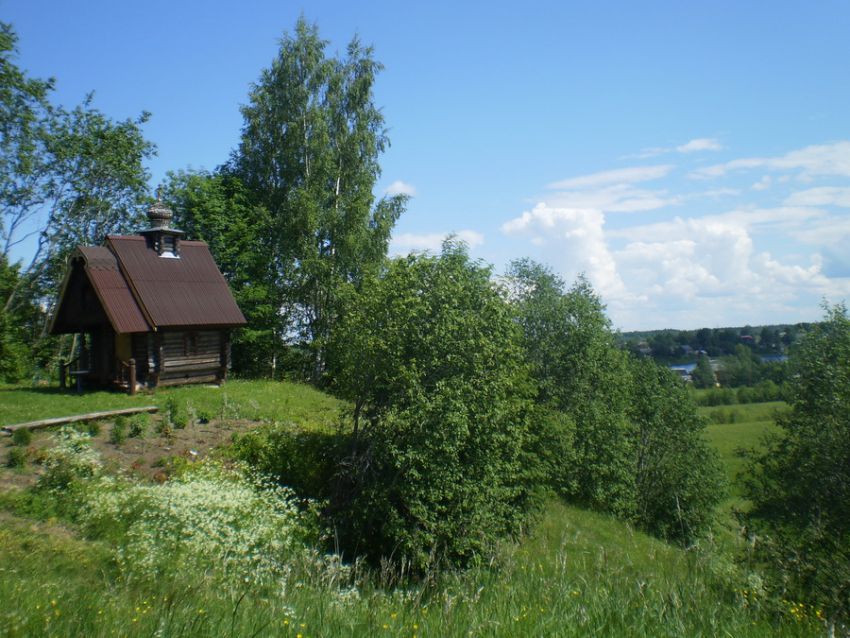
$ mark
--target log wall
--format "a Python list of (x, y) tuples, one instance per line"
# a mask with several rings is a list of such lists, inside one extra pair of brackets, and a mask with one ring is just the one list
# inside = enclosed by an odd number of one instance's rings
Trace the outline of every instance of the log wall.
[(222, 343), (223, 331), (175, 331), (162, 333), (162, 354), (158, 384), (163, 385), (183, 382), (204, 382), (216, 380), (222, 365)]

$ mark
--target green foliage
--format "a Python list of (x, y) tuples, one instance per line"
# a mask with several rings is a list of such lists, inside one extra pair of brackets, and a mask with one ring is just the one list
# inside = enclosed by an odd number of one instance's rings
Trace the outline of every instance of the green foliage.
[(747, 517), (752, 532), (756, 535), (755, 558), (766, 563), (774, 591), (786, 598), (814, 603), (823, 609), (832, 622), (847, 623), (850, 619), (850, 466), (850, 320), (843, 305), (826, 308), (825, 321), (814, 326), (805, 337), (790, 361), (793, 374), (790, 414), (778, 420), (783, 435), (773, 439), (767, 451), (755, 459), (747, 489), (754, 506)]
[(127, 436), (131, 438), (143, 438), (149, 424), (150, 418), (148, 413), (141, 413), (139, 414), (135, 414), (128, 418), (127, 423)]
[(114, 424), (110, 430), (109, 437), (110, 442), (116, 445), (119, 445), (126, 441), (128, 434), (128, 423), (127, 418), (123, 416), (119, 416), (115, 420)]
[(540, 391), (540, 401), (568, 414), (576, 426), (573, 436), (574, 456), (570, 459), (572, 478), (561, 483), (574, 489), (565, 496), (594, 507), (628, 517), (634, 514), (635, 493), (631, 428), (626, 412), (629, 398), (630, 374), (625, 354), (618, 349), (601, 301), (585, 278), (581, 277), (569, 290), (565, 290), (564, 283), (546, 267), (527, 259), (511, 263), (508, 275), (519, 324), (522, 328), (524, 349)]
[(642, 363), (631, 359), (618, 347), (601, 301), (583, 277), (569, 289), (547, 268), (526, 259), (512, 263), (508, 273), (510, 294), (523, 335), (524, 350), (539, 387), (539, 402), (564, 415), (560, 420), (549, 415), (537, 424), (534, 451), (548, 485), (569, 499), (619, 515), (664, 538), (686, 543), (705, 531), (723, 494), (721, 465), (700, 438), (703, 425), (685, 387), (672, 374), (649, 361)]
[(69, 427), (63, 427), (55, 437), (55, 445), (47, 451), (43, 462), (44, 472), (38, 479), (38, 489), (64, 491), (78, 481), (92, 478), (100, 474), (102, 465), (99, 455), (92, 449), (90, 437)]
[[(256, 229), (262, 239), (258, 257), (269, 271), (260, 281), (269, 304), (266, 324), (254, 328), (268, 331), (277, 341), (292, 335), (309, 348), (313, 369), (309, 374), (315, 381), (323, 368), (323, 344), (338, 315), (344, 288), (376, 272), (385, 256), (392, 227), (404, 208), (405, 196), (384, 197), (375, 203), (373, 189), (381, 171), (377, 160), (388, 144), (382, 112), (374, 103), (373, 86), (381, 66), (373, 57), (373, 51), (353, 38), (343, 58), (326, 56), (327, 42), (319, 38), (318, 29), (301, 18), (292, 34), (284, 34), (277, 56), (259, 78), (242, 109), (244, 124), (240, 146), (232, 159), (231, 168), (249, 191), (253, 206), (267, 212), (267, 223)], [(254, 333), (258, 346), (262, 348), (263, 336)]]
[(702, 389), (709, 388), (714, 388), (716, 384), (716, 378), (709, 359), (707, 355), (699, 355), (696, 366), (692, 372), (691, 376), (694, 387)]
[[(146, 112), (134, 120), (115, 121), (93, 107), (92, 94), (71, 110), (50, 102), (54, 82), (29, 79), (15, 64), (17, 38), (10, 25), (0, 22), (0, 147), (0, 378), (16, 380), (22, 377), (21, 368), (33, 363), (44, 366), (55, 353), (55, 341), (45, 336), (52, 303), (64, 272), (66, 258), (76, 245), (100, 242), (106, 234), (124, 231), (134, 225), (147, 191), (148, 174), (142, 163), (154, 154), (154, 146), (143, 138), (140, 126), (149, 118)], [(11, 281), (8, 273), (11, 250), (33, 235), (38, 238), (31, 258), (25, 266), (16, 265)], [(29, 345), (25, 352), (19, 344)]]
[(255, 428), (235, 437), (233, 445), (229, 453), (266, 475), (273, 477), (280, 483), (292, 487), (299, 495), (318, 500), (331, 498), (336, 473), (347, 449), (349, 437), (337, 432), (306, 431), (292, 423), (281, 423), (275, 422)]
[(707, 529), (713, 518), (715, 509), (725, 496), (723, 471), (718, 454), (708, 446), (703, 437), (705, 426), (686, 388), (672, 372), (650, 360), (634, 360), (631, 365), (633, 386), (629, 417), (634, 426), (636, 505), (635, 521), (643, 528), (661, 537), (682, 542), (690, 542)]
[(29, 445), (32, 441), (32, 434), (30, 430), (25, 428), (21, 428), (14, 430), (12, 436), (12, 440), (14, 445), (24, 447)]
[(7, 466), (11, 468), (22, 467), (26, 465), (27, 459), (27, 450), (23, 447), (14, 447), (9, 450), (7, 462)]
[(440, 256), (412, 256), (390, 262), (383, 276), (365, 283), (362, 294), (352, 298), (334, 335), (330, 359), (335, 389), (354, 403), (354, 446), (343, 470), (335, 511), (347, 549), (405, 562), (417, 571), (439, 563), (466, 564), (493, 546), (495, 540), (518, 531), (529, 507), (530, 491), (522, 461), (529, 430), (531, 389), (511, 311), (490, 280), (490, 270), (471, 261), (462, 245), (447, 242)]
[(721, 384), (729, 387), (752, 386), (760, 380), (761, 376), (760, 372), (761, 360), (750, 348), (744, 345), (736, 345), (734, 355), (723, 357), (718, 372), (718, 379)]
[(14, 312), (6, 307), (6, 302), (20, 284), (19, 264), (10, 265), (6, 254), (0, 254), (0, 381), (12, 383), (19, 381), (26, 375), (31, 363), (30, 349), (26, 344), (27, 334), (25, 313), (20, 310)]

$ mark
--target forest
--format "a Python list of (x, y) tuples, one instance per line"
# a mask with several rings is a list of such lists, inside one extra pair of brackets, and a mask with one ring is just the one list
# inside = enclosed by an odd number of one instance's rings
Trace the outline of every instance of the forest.
[[(140, 418), (114, 423), (106, 444), (115, 449), (152, 431), (166, 443), (201, 425), (251, 422), (204, 460), (170, 457), (149, 480), (113, 470), (93, 446), (97, 427), (65, 428), (40, 448), (18, 430), (6, 453), (8, 467), (34, 480), (21, 489), (4, 489), (0, 504), (12, 527), (38, 529), (26, 546), (3, 531), (1, 590), (19, 606), (0, 614), (7, 635), (379, 635), (519, 635), (508, 623), (536, 615), (535, 631), (547, 635), (616, 634), (627, 629), (634, 635), (848, 635), (850, 606), (850, 325), (844, 305), (824, 305), (822, 322), (808, 325), (636, 335), (628, 339), (614, 331), (601, 298), (584, 276), (567, 283), (547, 265), (528, 258), (514, 260), (503, 273), (471, 257), (464, 243), (449, 237), (438, 252), (389, 258), (388, 244), (407, 197), (374, 195), (389, 134), (373, 90), (382, 68), (372, 49), (354, 37), (342, 55), (330, 55), (317, 27), (301, 18), (245, 97), (240, 143), (215, 171), (173, 170), (159, 194), (189, 238), (206, 241), (249, 324), (233, 336), (233, 393), (249, 387), (241, 404), (205, 404), (198, 393), (164, 394), (155, 426)], [(144, 135), (146, 112), (116, 122), (96, 108), (93, 96), (70, 109), (53, 102), (54, 81), (28, 77), (16, 64), (17, 37), (11, 24), (0, 26), (0, 240), (0, 396), (8, 419), (62, 398), (50, 388), (59, 359), (70, 355), (71, 339), (49, 335), (47, 329), (68, 254), (78, 245), (98, 245), (107, 233), (132, 233), (152, 199), (145, 162), (156, 150)], [(685, 385), (667, 367), (683, 345), (727, 360), (723, 386), (776, 385), (784, 402), (771, 437), (745, 453), (744, 478), (729, 477), (722, 455), (707, 437), (707, 393)], [(8, 570), (59, 523), (70, 529), (55, 563), (30, 567), (75, 583), (75, 550), (118, 587), (101, 624), (97, 600), (82, 592), (63, 617), (56, 601), (22, 597), (21, 576)], [(612, 562), (582, 563), (564, 547), (580, 546), (578, 531), (544, 567), (542, 539), (576, 527), (613, 540)], [(619, 572), (663, 570), (649, 555), (685, 566), (681, 575), (637, 586)], [(291, 415), (299, 393), (309, 393), (306, 422), (318, 404), (334, 414), (320, 427), (302, 427)], [(770, 367), (757, 357), (788, 352), (789, 362)], [(33, 245), (29, 260), (12, 258), (23, 245)], [(490, 611), (474, 611), (482, 595)]]

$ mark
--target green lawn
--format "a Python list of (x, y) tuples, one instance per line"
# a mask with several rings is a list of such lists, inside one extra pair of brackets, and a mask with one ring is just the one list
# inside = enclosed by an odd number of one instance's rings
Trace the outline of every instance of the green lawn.
[(171, 397), (183, 406), (188, 402), (196, 409), (218, 414), (224, 406), (230, 416), (257, 420), (268, 419), (294, 422), (307, 429), (325, 429), (334, 427), (345, 404), (307, 385), (276, 381), (250, 381), (232, 380), (221, 386), (184, 386), (158, 389), (154, 392), (142, 392), (133, 397), (117, 392), (93, 391), (79, 395), (53, 387), (0, 386), (0, 425), (128, 407), (154, 405), (163, 407)]
[[(780, 433), (779, 428), (775, 424), (776, 415), (787, 409), (785, 402), (770, 402), (772, 403), (749, 404), (700, 408), (700, 413), (708, 419), (710, 423), (706, 429), (706, 436), (711, 445), (719, 451), (723, 460), (730, 486), (731, 496), (735, 498), (740, 497), (741, 491), (739, 476), (746, 466), (746, 460), (742, 453), (746, 450), (761, 449), (765, 435)], [(731, 421), (733, 422), (711, 423), (712, 419), (716, 421)]]

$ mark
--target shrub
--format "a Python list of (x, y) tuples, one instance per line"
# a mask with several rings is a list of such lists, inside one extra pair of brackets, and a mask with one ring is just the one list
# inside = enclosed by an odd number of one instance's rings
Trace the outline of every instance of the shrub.
[(174, 396), (169, 396), (166, 401), (163, 412), (164, 420), (165, 420), (173, 424), (178, 415), (179, 411), (179, 407), (177, 401)]
[(119, 563), (128, 572), (151, 576), (190, 569), (221, 571), (235, 579), (254, 582), (269, 582), (287, 571), (287, 562), (305, 543), (317, 539), (316, 515), (299, 509), (292, 491), (245, 472), (228, 471), (216, 464), (204, 463), (162, 485), (144, 485), (107, 477), (91, 483), (85, 494), (85, 504), (80, 513), (81, 521), (90, 534), (113, 539), (119, 546)]
[(128, 427), (126, 417), (122, 416), (116, 417), (116, 419), (110, 431), (109, 439), (112, 444), (119, 445), (121, 444), (126, 440)]
[(98, 436), (101, 431), (101, 427), (100, 422), (96, 420), (92, 420), (87, 422), (86, 427), (86, 431), (89, 436), (94, 437)]
[(635, 429), (631, 441), (634, 457), (636, 496), (635, 522), (644, 529), (660, 537), (686, 543), (691, 541), (707, 529), (714, 516), (715, 508), (725, 495), (725, 483), (720, 457), (703, 438), (704, 422), (700, 417), (687, 389), (672, 372), (650, 360), (635, 360), (631, 362), (633, 387), (629, 411), (629, 417)]
[(91, 448), (91, 438), (69, 427), (64, 427), (55, 437), (56, 445), (46, 451), (43, 463), (45, 471), (40, 477), (38, 483), (39, 487), (50, 489), (61, 489), (66, 488), (79, 479), (91, 478), (98, 475), (102, 467), (100, 458), (96, 451)]
[(23, 447), (14, 447), (9, 450), (9, 456), (7, 460), (7, 466), (13, 468), (18, 467), (22, 467), (26, 464), (27, 458), (27, 450)]
[(143, 438), (149, 423), (149, 415), (145, 412), (140, 414), (136, 414), (129, 418), (127, 422), (128, 424), (128, 436), (132, 438)]
[(340, 433), (306, 431), (293, 424), (285, 423), (272, 423), (235, 435), (231, 453), (264, 474), (270, 475), (283, 484), (290, 486), (300, 495), (319, 500), (330, 498), (334, 478), (347, 447), (348, 438)]
[(634, 475), (629, 447), (630, 424), (625, 416), (628, 403), (629, 371), (625, 354), (616, 347), (616, 340), (601, 300), (585, 278), (581, 277), (567, 290), (562, 280), (547, 267), (527, 259), (513, 262), (507, 275), (511, 290), (510, 298), (521, 330), (524, 356), (531, 368), (538, 390), (537, 402), (566, 414), (574, 425), (573, 452), (565, 462), (559, 488), (571, 490), (560, 494), (572, 500), (626, 517), (634, 513)]
[(30, 430), (25, 428), (20, 428), (15, 430), (12, 435), (12, 441), (14, 445), (18, 446), (25, 447), (31, 444), (32, 438), (32, 434)]
[(843, 304), (826, 309), (826, 319), (809, 331), (789, 361), (792, 382), (791, 411), (777, 421), (783, 431), (753, 463), (747, 485), (753, 508), (745, 518), (750, 529), (756, 536), (755, 559), (767, 565), (770, 585), (777, 596), (810, 603), (824, 610), (832, 626), (850, 623), (850, 460), (850, 320)]
[(523, 452), (528, 441), (531, 389), (519, 344), (518, 330), (510, 309), (490, 280), (491, 270), (470, 261), (463, 246), (447, 242), (440, 256), (415, 256), (391, 261), (382, 277), (364, 283), (362, 294), (349, 300), (328, 352), (335, 389), (354, 403), (354, 434), (351, 453), (343, 465), (334, 504), (335, 522), (348, 549), (367, 553), (374, 561), (383, 558), (403, 561), (418, 571), (439, 563), (463, 566), (489, 550), (497, 540), (516, 532), (527, 515), (534, 487), (526, 481)]

